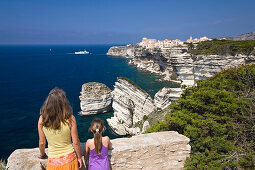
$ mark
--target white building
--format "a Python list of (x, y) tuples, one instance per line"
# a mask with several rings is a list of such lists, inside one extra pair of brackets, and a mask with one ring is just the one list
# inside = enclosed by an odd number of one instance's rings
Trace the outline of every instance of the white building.
[(147, 48), (153, 48), (157, 47), (157, 40), (155, 39), (149, 39), (145, 37), (141, 40), (143, 41), (138, 44), (141, 46)]

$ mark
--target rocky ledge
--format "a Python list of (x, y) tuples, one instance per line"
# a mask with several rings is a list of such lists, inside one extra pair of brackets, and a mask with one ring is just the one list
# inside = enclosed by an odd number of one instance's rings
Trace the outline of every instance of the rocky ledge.
[[(183, 169), (185, 160), (189, 155), (191, 151), (191, 148), (189, 144), (190, 139), (186, 137), (173, 131), (168, 131), (164, 132), (160, 132), (156, 133), (145, 134), (134, 136), (130, 138), (120, 138), (111, 140), (113, 145), (113, 149), (108, 152), (110, 160), (111, 167), (113, 170), (138, 169), (143, 169), (148, 170), (155, 169), (169, 170), (173, 169), (174, 170)], [(47, 160), (42, 160), (37, 158), (39, 151), (38, 147), (33, 149), (18, 149), (13, 152), (8, 159), (7, 169), (12, 170), (41, 170), (46, 167)], [(85, 142), (80, 145), (84, 148)]]
[(90, 82), (82, 85), (81, 95), (79, 97), (81, 101), (80, 104), (81, 110), (82, 110), (80, 114), (83, 115), (90, 115), (94, 114), (103, 113), (110, 111), (112, 108), (111, 103), (112, 105), (112, 100), (111, 91), (109, 87), (108, 87), (104, 84), (96, 82)]

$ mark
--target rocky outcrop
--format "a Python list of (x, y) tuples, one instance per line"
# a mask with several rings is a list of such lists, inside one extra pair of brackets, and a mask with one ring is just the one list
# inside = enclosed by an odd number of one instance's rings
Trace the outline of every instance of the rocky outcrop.
[(105, 84), (94, 82), (90, 82), (82, 85), (81, 95), (79, 97), (81, 101), (80, 104), (81, 110), (82, 110), (80, 114), (83, 115), (91, 115), (93, 114), (104, 113), (109, 111), (113, 108), (111, 107), (112, 101), (111, 90)]
[(107, 55), (116, 56), (120, 56), (124, 57), (122, 56), (129, 58), (134, 56), (135, 49), (135, 45), (129, 45), (127, 46), (116, 46), (112, 47), (108, 50)]
[(134, 135), (140, 133), (140, 128), (136, 127), (135, 126), (136, 123), (142, 120), (145, 115), (149, 115), (150, 113), (154, 111), (155, 107), (152, 99), (149, 94), (136, 85), (135, 83), (128, 79), (124, 78), (118, 78), (117, 82), (115, 82), (114, 89), (112, 92), (113, 100), (112, 106), (114, 111), (114, 117), (107, 119), (108, 124), (115, 133), (119, 135), (125, 135), (129, 134)]
[[(186, 46), (180, 47), (175, 47), (167, 50), (151, 49), (145, 49), (136, 45), (131, 48), (133, 48), (132, 53), (126, 53), (124, 49), (123, 52), (124, 54), (121, 56), (127, 57), (127, 56), (132, 58), (129, 64), (133, 64), (137, 66), (137, 68), (153, 73), (157, 74), (162, 76), (162, 80), (169, 81), (173, 81), (182, 85), (191, 86), (195, 85), (197, 80), (205, 79), (224, 69), (235, 67), (241, 64), (249, 64), (255, 62), (255, 57), (253, 56), (236, 55), (234, 56), (226, 55), (228, 56), (212, 55), (202, 55), (192, 56), (191, 54), (187, 53), (188, 49)], [(108, 51), (112, 51), (111, 48)], [(118, 47), (114, 47), (115, 49)]]
[[(113, 145), (113, 149), (108, 152), (110, 160), (111, 168), (114, 170), (139, 169), (152, 170), (150, 169), (175, 170), (183, 169), (185, 160), (189, 155), (191, 151), (191, 148), (189, 144), (189, 138), (188, 138), (173, 131), (145, 134), (134, 136), (130, 138), (122, 138), (111, 140)], [(8, 159), (7, 169), (12, 170), (41, 170), (43, 166), (45, 169), (47, 160), (42, 160), (37, 158), (40, 149), (36, 148), (34, 149), (18, 149), (13, 152)], [(82, 143), (82, 154), (84, 147), (85, 143)]]
[(150, 126), (149, 121), (146, 120), (143, 124), (142, 131), (143, 132), (145, 132)]
[(113, 132), (119, 135), (136, 135), (141, 133), (145, 129), (149, 127), (149, 124), (142, 125), (145, 116), (147, 116), (158, 108), (163, 109), (169, 105), (172, 101), (177, 99), (180, 95), (182, 91), (178, 91), (178, 88), (162, 88), (155, 96), (154, 101), (149, 94), (133, 82), (127, 78), (119, 77), (117, 81), (114, 86), (114, 90), (112, 91), (105, 85), (100, 83), (94, 82), (83, 84), (80, 98), (81, 102), (80, 104), (82, 110), (80, 114), (83, 115), (88, 115), (107, 112), (113, 109), (114, 113), (114, 116), (107, 120), (108, 124)]
[[(39, 148), (36, 148), (32, 149), (18, 149), (13, 152), (9, 157), (7, 161), (7, 164), (6, 169), (11, 170), (41, 170), (46, 169), (47, 159), (38, 159), (39, 153)], [(46, 152), (47, 154), (47, 150), (46, 148)]]
[(173, 101), (178, 100), (180, 98), (183, 91), (183, 89), (181, 88), (170, 88), (170, 92), (169, 96), (172, 102)]
[(154, 97), (154, 103), (157, 108), (164, 109), (171, 104), (171, 101), (174, 101), (181, 97), (182, 89), (180, 88), (173, 88), (165, 87), (163, 88), (156, 93)]
[(154, 102), (156, 107), (162, 109), (166, 108), (171, 102), (170, 96), (171, 88), (165, 87), (163, 88), (156, 93), (154, 97)]

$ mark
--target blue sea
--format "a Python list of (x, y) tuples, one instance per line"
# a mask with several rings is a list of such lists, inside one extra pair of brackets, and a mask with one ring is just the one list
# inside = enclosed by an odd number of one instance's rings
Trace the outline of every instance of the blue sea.
[[(89, 82), (98, 82), (103, 83), (112, 89), (115, 82), (119, 76), (129, 78), (143, 88), (152, 96), (160, 89), (165, 86), (172, 87), (176, 86), (169, 83), (157, 81), (159, 77), (136, 69), (136, 67), (127, 64), (128, 60), (124, 58), (107, 56), (106, 53), (112, 45), (20, 45), (2, 46), (0, 48), (0, 158), (5, 159), (16, 149), (23, 148), (31, 148), (38, 147), (37, 123), (39, 116), (39, 111), (50, 90), (56, 86), (62, 88), (66, 93), (72, 107), (75, 116), (77, 120), (78, 131), (81, 142), (86, 142), (87, 139), (93, 136), (88, 130), (91, 122), (94, 118), (98, 117), (104, 120), (107, 128), (103, 135), (108, 135), (111, 139), (118, 138), (111, 131), (107, 125), (106, 119), (113, 116), (112, 112), (91, 116), (79, 116), (80, 106), (79, 96), (82, 84)], [(85, 49), (93, 54), (87, 55), (75, 55), (74, 52)]]

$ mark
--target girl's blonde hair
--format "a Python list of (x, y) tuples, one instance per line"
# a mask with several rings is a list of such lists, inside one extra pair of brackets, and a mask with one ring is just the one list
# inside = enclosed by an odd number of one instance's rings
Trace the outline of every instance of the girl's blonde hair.
[(98, 119), (94, 119), (91, 124), (90, 128), (94, 135), (94, 140), (95, 150), (98, 155), (100, 155), (100, 151), (102, 146), (102, 133), (104, 129), (104, 124), (102, 120), (97, 118)]

